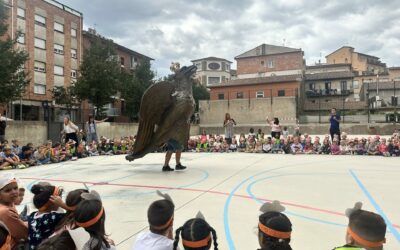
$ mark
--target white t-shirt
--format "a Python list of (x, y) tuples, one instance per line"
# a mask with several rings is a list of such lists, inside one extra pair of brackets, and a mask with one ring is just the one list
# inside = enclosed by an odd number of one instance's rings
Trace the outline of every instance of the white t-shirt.
[(174, 241), (164, 236), (152, 233), (153, 232), (143, 232), (138, 235), (138, 236), (132, 250), (172, 250), (173, 248), (173, 243)]

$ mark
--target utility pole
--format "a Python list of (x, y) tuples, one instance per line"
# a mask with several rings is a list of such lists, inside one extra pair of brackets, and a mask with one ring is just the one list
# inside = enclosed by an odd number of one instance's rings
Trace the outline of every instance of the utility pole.
[[(370, 121), (370, 108), (369, 93), (369, 80), (367, 83), (366, 97), (367, 99), (367, 105), (368, 115), (368, 119), (367, 121), (369, 125)], [(364, 82), (364, 80), (362, 81)], [(364, 83), (362, 84), (364, 85)]]
[(397, 81), (393, 80), (394, 96), (393, 100), (394, 104), (393, 102), (394, 106), (394, 117), (395, 115), (394, 119), (395, 125), (397, 122), (397, 117), (398, 119), (397, 112), (398, 98), (396, 96), (396, 82)]

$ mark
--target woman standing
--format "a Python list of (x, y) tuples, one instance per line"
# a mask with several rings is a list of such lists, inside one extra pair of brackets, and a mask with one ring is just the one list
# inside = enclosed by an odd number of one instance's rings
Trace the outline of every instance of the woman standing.
[(109, 118), (106, 118), (102, 120), (99, 121), (94, 119), (93, 116), (90, 115), (88, 120), (85, 125), (86, 139), (87, 144), (89, 144), (93, 142), (94, 140), (97, 144), (98, 142), (97, 128), (96, 124), (101, 123), (107, 120)]
[(233, 126), (237, 124), (233, 118), (232, 119), (229, 113), (227, 113), (225, 114), (225, 118), (223, 124), (223, 125), (225, 129), (225, 139), (226, 139), (228, 144), (230, 145), (232, 142), (232, 138), (234, 134), (233, 130)]
[(268, 117), (266, 119), (268, 124), (271, 126), (271, 137), (274, 138), (278, 138), (279, 140), (281, 133), (282, 129), (280, 124), (279, 123), (279, 119), (275, 117), (273, 121), (270, 121)]
[(77, 131), (78, 132), (79, 132), (79, 128), (72, 122), (68, 116), (67, 116), (65, 117), (64, 118), (63, 131), (61, 132), (65, 133), (65, 143), (68, 143), (70, 139), (71, 140), (75, 141), (75, 147), (77, 147), (78, 143)]

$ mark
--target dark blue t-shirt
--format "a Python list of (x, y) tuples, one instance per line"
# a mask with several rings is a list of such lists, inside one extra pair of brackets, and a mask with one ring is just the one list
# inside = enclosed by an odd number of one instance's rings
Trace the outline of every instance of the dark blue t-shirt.
[[(332, 129), (339, 130), (339, 126), (340, 116), (336, 114), (337, 115), (331, 115), (330, 120), (330, 128)], [(336, 117), (336, 119), (333, 118)]]

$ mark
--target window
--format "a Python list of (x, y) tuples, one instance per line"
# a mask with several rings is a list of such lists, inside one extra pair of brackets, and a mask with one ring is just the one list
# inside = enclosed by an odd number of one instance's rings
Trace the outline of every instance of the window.
[(25, 35), (26, 34), (22, 33), (18, 36), (17, 41), (17, 42), (21, 44), (25, 44)]
[(220, 82), (220, 77), (208, 77), (208, 84), (219, 84)]
[(75, 49), (71, 49), (71, 57), (75, 59), (77, 59), (77, 50)]
[(347, 90), (347, 81), (341, 81), (341, 87), (342, 91)]
[(35, 14), (35, 23), (39, 25), (44, 26), (46, 25), (46, 18), (42, 16)]
[(330, 90), (331, 88), (331, 82), (325, 82), (325, 90)]
[(42, 73), (46, 72), (46, 63), (38, 61), (35, 61), (34, 64), (34, 70), (37, 72), (44, 72)]
[(353, 83), (353, 85), (354, 89), (358, 89), (359, 87), (358, 80), (354, 80)]
[(24, 19), (25, 19), (25, 9), (19, 8), (17, 8), (17, 17)]
[(46, 85), (41, 83), (35, 83), (34, 86), (34, 93), (37, 94), (45, 95), (46, 93)]
[(278, 90), (278, 96), (281, 96), (279, 97), (284, 96), (285, 96), (285, 90)]
[(75, 70), (71, 70), (71, 78), (72, 78), (76, 79), (77, 77), (77, 71)]
[(256, 98), (264, 98), (264, 91), (257, 91), (256, 94)]
[(315, 83), (309, 83), (309, 90), (313, 90), (314, 92), (315, 88)]
[(237, 92), (237, 97), (238, 99), (242, 99), (244, 97), (243, 92)]
[(224, 100), (224, 95), (225, 94), (221, 93), (219, 94), (218, 95), (218, 99), (220, 100)]
[(274, 68), (274, 61), (270, 60), (272, 61), (268, 61), (268, 68)]
[(62, 55), (64, 55), (64, 46), (58, 44), (54, 44), (54, 53)]
[(73, 37), (77, 37), (77, 30), (73, 28), (71, 28), (71, 36)]
[(125, 63), (124, 57), (120, 57), (120, 63), (123, 68)]
[(60, 66), (54, 66), (54, 74), (57, 75), (63, 76), (64, 74), (64, 68)]
[(263, 61), (261, 61), (261, 66), (265, 67), (263, 66), (265, 66), (265, 62)]
[(56, 22), (54, 24), (54, 30), (59, 32), (64, 33), (64, 25), (60, 23)]
[(38, 38), (35, 38), (34, 41), (34, 45), (36, 48), (45, 49), (46, 49), (46, 41), (42, 39)]

